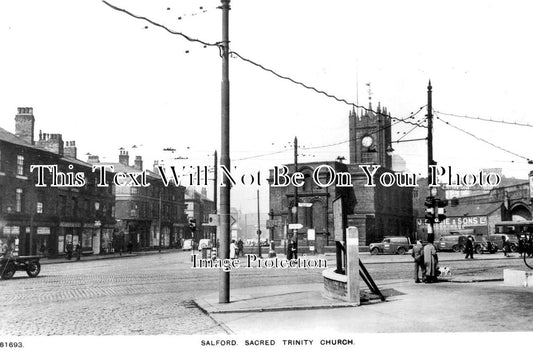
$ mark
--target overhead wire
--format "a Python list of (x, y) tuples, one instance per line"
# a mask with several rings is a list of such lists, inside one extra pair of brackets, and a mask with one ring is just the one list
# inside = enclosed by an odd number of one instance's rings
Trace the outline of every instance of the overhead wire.
[(510, 154), (523, 159), (527, 160), (529, 164), (532, 160), (522, 155), (518, 154), (500, 146), (493, 143), (483, 138), (479, 137), (474, 134), (454, 125), (449, 122), (442, 119), (438, 116), (435, 116), (437, 119), (454, 128), (455, 129), (460, 131), (472, 137), (489, 145)]

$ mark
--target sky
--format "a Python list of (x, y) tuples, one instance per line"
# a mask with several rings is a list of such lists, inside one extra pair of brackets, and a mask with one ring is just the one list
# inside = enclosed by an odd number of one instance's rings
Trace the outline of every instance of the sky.
[[(530, 9), (527, 1), (318, 1), (312, 0), (270, 1), (232, 0), (230, 15), (230, 47), (234, 52), (280, 74), (368, 108), (370, 83), (372, 107), (380, 103), (395, 117), (406, 118), (426, 104), (428, 80), (433, 86), (433, 108), (439, 112), (533, 125), (529, 112), (530, 84), (533, 80)], [(86, 161), (87, 153), (99, 155), (102, 161), (117, 161), (120, 146), (129, 150), (131, 163), (135, 155), (143, 155), (145, 167), (151, 167), (154, 160), (164, 160), (171, 165), (212, 165), (214, 150), (220, 151), (221, 58), (216, 47), (205, 47), (118, 11), (97, 0), (66, 1), (4, 0), (0, 4), (0, 126), (12, 132), (17, 107), (34, 107), (36, 132), (61, 133), (64, 140), (76, 140), (79, 158)], [(277, 77), (238, 58), (230, 58), (231, 160), (239, 172), (254, 173), (260, 169), (266, 177), (269, 168), (293, 161), (290, 143), (298, 135), (301, 162), (348, 157), (348, 114), (352, 107)], [(475, 172), (483, 168), (502, 168), (505, 175), (526, 179), (531, 167), (526, 161), (533, 158), (529, 144), (533, 128), (438, 114), (434, 124), (434, 160), (462, 172)], [(217, 0), (114, 1), (110, 3), (195, 38), (212, 43), (221, 40), (221, 11)], [(410, 171), (426, 174), (426, 141), (394, 143), (394, 153), (404, 158)], [(232, 205), (246, 212), (256, 211), (256, 186), (240, 186), (232, 189)], [(401, 123), (392, 126), (393, 140), (399, 139), (414, 126)], [(265, 183), (260, 186), (262, 210), (268, 209), (268, 189)], [(403, 139), (425, 138), (424, 128), (416, 128)], [(329, 148), (314, 149), (310, 147), (332, 144)], [(414, 119), (424, 119), (425, 108)], [(485, 142), (502, 147), (506, 152)], [(172, 147), (174, 153), (162, 149)]]

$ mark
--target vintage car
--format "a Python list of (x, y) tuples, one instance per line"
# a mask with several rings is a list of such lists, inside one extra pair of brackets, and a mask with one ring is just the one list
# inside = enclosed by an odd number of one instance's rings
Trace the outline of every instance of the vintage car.
[(37, 277), (40, 272), (41, 268), (40, 261), (39, 262), (40, 257), (36, 256), (22, 256), (2, 255), (0, 258), (0, 278), (5, 280), (10, 279), (13, 277), (16, 271), (25, 271), (30, 278)]
[(481, 236), (475, 236), (474, 239), (474, 250), (477, 254), (490, 253), (492, 254), (497, 252), (498, 248), (496, 244), (490, 238), (483, 236), (479, 235)]
[(463, 252), (465, 247), (466, 242), (468, 235), (460, 235), (454, 234), (456, 235), (449, 235), (440, 237), (434, 244), (437, 251), (446, 251)]
[(409, 251), (412, 247), (412, 245), (407, 237), (401, 236), (385, 236), (382, 242), (378, 243), (373, 243), (369, 245), (369, 250), (372, 255), (381, 254), (397, 254), (402, 255)]
[(518, 248), (519, 241), (517, 236), (513, 234), (492, 234), (486, 239), (489, 241), (494, 244), (497, 248), (499, 250), (503, 250), (503, 242), (502, 237), (507, 237), (509, 242), (511, 252), (515, 252), (519, 249)]

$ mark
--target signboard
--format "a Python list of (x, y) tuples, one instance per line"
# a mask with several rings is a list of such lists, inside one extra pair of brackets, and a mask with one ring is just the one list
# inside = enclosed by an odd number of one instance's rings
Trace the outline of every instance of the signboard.
[(299, 224), (289, 224), (288, 227), (290, 229), (300, 229), (304, 226), (303, 225), (298, 223)]
[(334, 237), (335, 241), (339, 241), (340, 242), (344, 241), (344, 222), (342, 206), (342, 198), (339, 197), (333, 201), (333, 208), (334, 230)]
[(209, 214), (208, 219), (208, 223), (205, 223), (202, 225), (207, 226), (218, 226), (219, 224), (219, 219), (217, 214)]
[(308, 234), (307, 239), (310, 241), (314, 241), (315, 239), (315, 230), (313, 229), (308, 229), (307, 234)]
[(19, 227), (17, 226), (5, 226), (3, 229), (3, 234), (6, 235), (18, 235), (19, 233)]
[(298, 205), (298, 207), (309, 207), (307, 208), (314, 206), (312, 205), (314, 204), (310, 203), (299, 202)]
[(40, 235), (50, 235), (50, 228), (48, 227), (37, 227), (37, 234)]

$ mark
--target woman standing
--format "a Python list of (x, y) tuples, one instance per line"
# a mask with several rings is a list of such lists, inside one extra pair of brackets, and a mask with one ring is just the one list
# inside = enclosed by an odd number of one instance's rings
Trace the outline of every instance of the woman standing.
[(236, 240), (232, 240), (231, 244), (230, 245), (230, 259), (235, 259), (236, 257), (236, 251), (237, 247), (235, 241)]
[(435, 246), (433, 245), (434, 239), (434, 235), (429, 235), (427, 243), (424, 247), (424, 259), (426, 270), (426, 283), (431, 283), (437, 281), (437, 270), (438, 258)]

